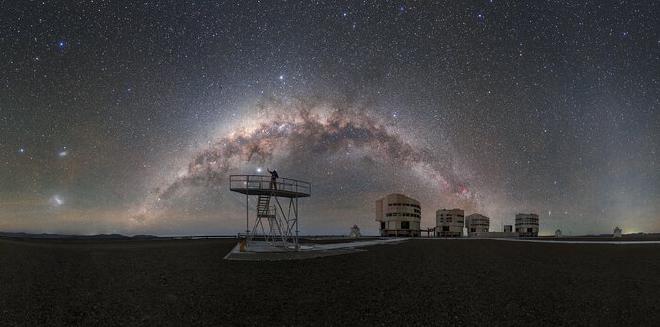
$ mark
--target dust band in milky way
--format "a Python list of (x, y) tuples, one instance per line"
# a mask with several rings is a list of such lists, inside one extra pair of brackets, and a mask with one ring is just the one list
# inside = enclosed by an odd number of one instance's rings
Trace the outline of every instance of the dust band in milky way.
[(386, 126), (367, 114), (351, 110), (333, 109), (325, 109), (319, 112), (314, 107), (297, 109), (292, 113), (274, 115), (274, 118), (261, 119), (249, 130), (243, 129), (235, 131), (213, 142), (210, 146), (193, 157), (188, 166), (186, 172), (160, 191), (158, 197), (165, 200), (175, 197), (178, 192), (188, 187), (200, 187), (219, 188), (227, 181), (227, 173), (231, 170), (236, 169), (239, 163), (253, 162), (258, 163), (268, 162), (276, 151), (300, 155), (331, 155), (348, 147), (364, 151), (365, 156), (377, 157), (381, 160), (394, 161), (403, 166), (420, 167), (435, 179), (441, 192), (465, 195), (467, 188), (467, 183), (459, 178), (452, 169), (451, 164), (426, 149), (420, 149), (403, 140), (401, 136), (389, 130)]

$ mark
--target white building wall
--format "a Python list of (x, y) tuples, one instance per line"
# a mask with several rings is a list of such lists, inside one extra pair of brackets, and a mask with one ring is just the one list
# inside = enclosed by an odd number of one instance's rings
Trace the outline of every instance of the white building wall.
[(520, 236), (525, 237), (537, 237), (539, 230), (539, 216), (533, 213), (527, 214), (520, 213), (516, 214), (515, 221), (515, 230)]
[(465, 217), (465, 225), (467, 229), (468, 236), (472, 236), (476, 233), (487, 233), (489, 230), (489, 217), (484, 216), (480, 214), (475, 213)]
[(381, 222), (380, 231), (381, 236), (420, 236), (421, 207), (419, 201), (402, 194), (390, 194), (376, 201), (376, 221)]
[(464, 211), (461, 209), (440, 209), (436, 211), (436, 236), (445, 237), (459, 237), (463, 235), (464, 219)]

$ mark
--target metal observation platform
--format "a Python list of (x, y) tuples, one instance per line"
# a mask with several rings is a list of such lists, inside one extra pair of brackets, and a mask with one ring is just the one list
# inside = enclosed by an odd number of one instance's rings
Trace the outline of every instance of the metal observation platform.
[[(298, 212), (298, 199), (311, 196), (311, 186), (309, 182), (285, 178), (272, 179), (269, 175), (230, 175), (230, 190), (246, 195), (246, 229), (245, 246), (249, 247), (258, 240), (263, 240), (269, 245), (287, 250), (291, 249), (298, 250)], [(249, 196), (257, 196), (256, 215), (252, 229), (250, 231), (249, 202)]]

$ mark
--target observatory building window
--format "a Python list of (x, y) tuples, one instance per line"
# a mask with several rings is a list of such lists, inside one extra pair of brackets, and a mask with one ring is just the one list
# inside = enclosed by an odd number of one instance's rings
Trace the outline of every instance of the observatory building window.
[(407, 229), (411, 228), (409, 226), (409, 222), (407, 221), (402, 221), (401, 224), (401, 229)]
[(381, 222), (380, 225), (380, 229), (385, 229), (385, 222)]

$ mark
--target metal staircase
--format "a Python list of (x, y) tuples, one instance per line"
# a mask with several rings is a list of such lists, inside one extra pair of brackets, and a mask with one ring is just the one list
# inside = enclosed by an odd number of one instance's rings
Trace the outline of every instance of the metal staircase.
[[(281, 223), (277, 218), (277, 209), (275, 205), (271, 206), (271, 195), (259, 195), (257, 202), (257, 219), (255, 220), (255, 224), (253, 228), (252, 239), (256, 235), (259, 230), (265, 241), (274, 244), (278, 242), (286, 243), (288, 237), (287, 233), (283, 231)], [(263, 220), (267, 220), (267, 227), (265, 226)]]
[(270, 212), (270, 196), (266, 195), (260, 195), (258, 196), (257, 207), (257, 215), (262, 217), (266, 217)]

